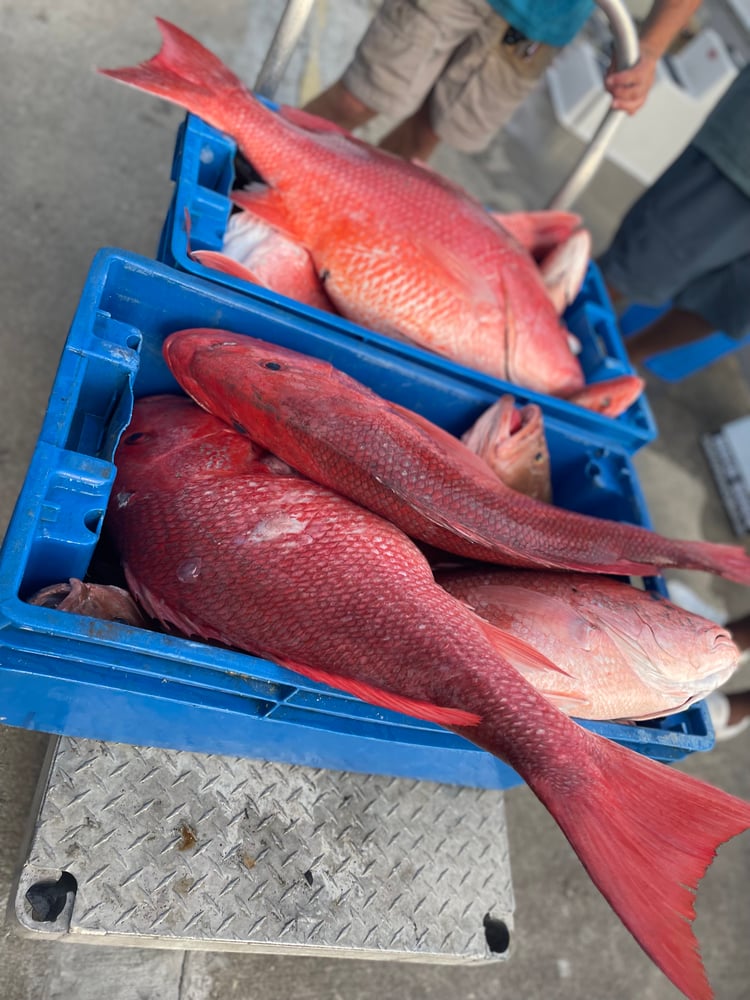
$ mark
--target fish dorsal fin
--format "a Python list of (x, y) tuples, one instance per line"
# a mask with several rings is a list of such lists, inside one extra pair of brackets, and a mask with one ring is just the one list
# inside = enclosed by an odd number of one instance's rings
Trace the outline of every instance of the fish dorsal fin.
[(282, 197), (276, 190), (261, 184), (252, 184), (246, 188), (232, 191), (230, 196), (233, 203), (244, 210), (256, 216), (273, 228), (294, 242), (302, 243), (288, 214)]
[(285, 659), (277, 659), (280, 664), (317, 682), (322, 683), (354, 695), (364, 701), (382, 708), (402, 713), (430, 722), (445, 726), (460, 727), (476, 727), (482, 719), (479, 715), (461, 709), (438, 706), (428, 702), (410, 698), (390, 692), (359, 680), (304, 665)]

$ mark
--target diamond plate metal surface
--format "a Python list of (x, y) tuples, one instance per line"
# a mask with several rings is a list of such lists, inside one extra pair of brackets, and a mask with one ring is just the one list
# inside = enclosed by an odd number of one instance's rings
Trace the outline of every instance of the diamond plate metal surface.
[[(503, 958), (503, 923), (510, 931), (514, 906), (502, 793), (434, 783), (322, 770), (260, 761), (62, 738), (54, 746), (39, 793), (39, 807), (13, 905), (16, 918), (26, 931), (71, 940), (94, 940), (144, 946), (221, 949), (445, 962), (479, 962)], [(42, 883), (54, 884), (65, 871), (54, 919), (40, 920), (27, 898), (27, 890)]]

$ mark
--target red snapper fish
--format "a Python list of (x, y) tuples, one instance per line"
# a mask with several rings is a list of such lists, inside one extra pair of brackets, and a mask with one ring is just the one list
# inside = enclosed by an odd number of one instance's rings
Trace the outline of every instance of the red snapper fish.
[[(277, 114), (262, 104), (218, 58), (177, 26), (156, 18), (163, 40), (159, 54), (138, 66), (99, 72), (183, 106), (233, 137), (269, 189), (253, 208), (308, 249), (328, 296), (343, 316), (381, 333), (406, 339), (491, 375), (542, 392), (568, 397), (585, 386), (583, 373), (533, 258), (520, 243), (461, 188), (432, 172), (326, 126), (310, 127), (311, 115)], [(633, 399), (641, 390), (641, 381), (633, 377)]]
[(622, 581), (587, 575), (484, 568), (436, 571), (437, 582), (487, 621), (527, 642), (564, 671), (546, 669), (515, 661), (506, 642), (504, 651), (515, 667), (563, 712), (585, 719), (646, 720), (684, 710), (727, 681), (739, 664), (739, 652), (729, 632), (714, 623)]
[(505, 394), (482, 414), (478, 420), (462, 435), (461, 440), (471, 451), (480, 456), (506, 485), (531, 497), (548, 502), (552, 500), (550, 458), (544, 431), (542, 410), (535, 404), (528, 404), (517, 410), (513, 395)]
[(204, 407), (312, 479), (345, 495), (393, 522), (410, 536), (455, 555), (512, 565), (643, 576), (657, 573), (666, 566), (705, 570), (745, 584), (750, 583), (750, 559), (740, 547), (697, 541), (671, 540), (641, 527), (580, 514), (538, 502), (505, 486), (479, 457), (454, 437), (426, 419), (379, 396), (326, 362), (253, 338), (219, 330), (197, 329), (174, 332), (164, 342), (163, 351), (167, 364), (183, 389)]
[(434, 582), (430, 567), (416, 546), (396, 526), (320, 485), (266, 464), (260, 448), (181, 397), (152, 397), (139, 401), (116, 454), (117, 473), (106, 521), (120, 551), (128, 583), (150, 615), (190, 635), (217, 640), (421, 717), (434, 719), (515, 767), (557, 821), (598, 887), (651, 958), (691, 1000), (706, 1000), (712, 995), (691, 928), (695, 889), (719, 844), (750, 827), (750, 804), (586, 731), (557, 710), (516, 672), (486, 638), (480, 619)]

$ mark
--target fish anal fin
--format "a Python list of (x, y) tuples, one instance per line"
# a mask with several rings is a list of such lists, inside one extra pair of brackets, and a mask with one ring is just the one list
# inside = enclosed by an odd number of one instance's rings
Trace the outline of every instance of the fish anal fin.
[(459, 709), (438, 706), (428, 702), (410, 698), (390, 692), (359, 680), (304, 665), (285, 659), (278, 659), (280, 664), (317, 682), (329, 685), (379, 707), (409, 715), (430, 722), (444, 726), (471, 727), (478, 726), (482, 718), (475, 713)]

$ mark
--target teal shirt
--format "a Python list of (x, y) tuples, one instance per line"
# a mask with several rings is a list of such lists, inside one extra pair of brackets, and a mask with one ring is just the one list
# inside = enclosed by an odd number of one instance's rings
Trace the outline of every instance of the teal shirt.
[(595, 6), (593, 0), (488, 0), (491, 7), (512, 26), (521, 32), (529, 39), (558, 47), (568, 44), (580, 30), (593, 12)]
[(743, 68), (711, 112), (691, 143), (713, 162), (717, 168), (737, 186), (750, 199), (750, 63)]

